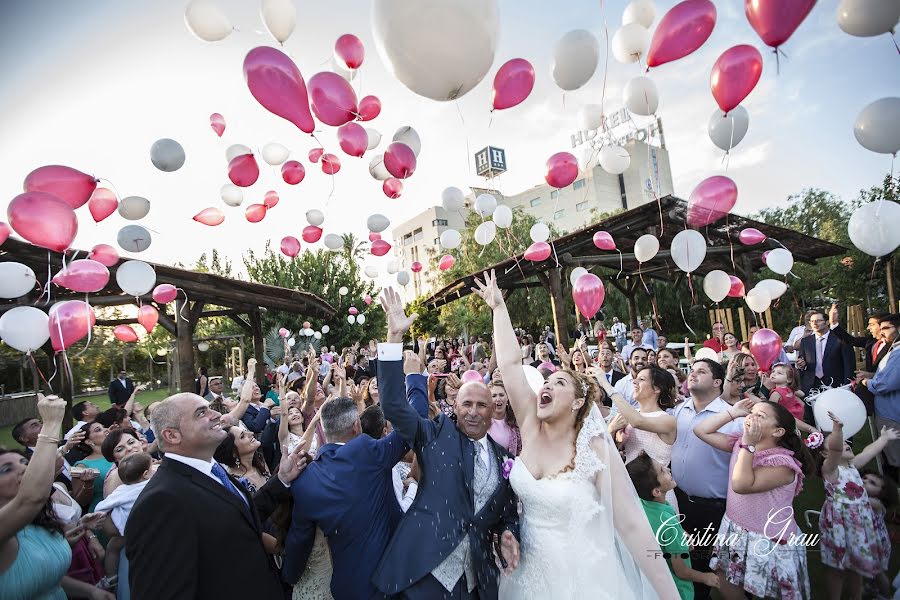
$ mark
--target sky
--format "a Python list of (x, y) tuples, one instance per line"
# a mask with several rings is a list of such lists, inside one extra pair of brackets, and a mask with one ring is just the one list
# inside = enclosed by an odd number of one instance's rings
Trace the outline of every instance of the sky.
[[(307, 210), (318, 207), (326, 213), (325, 232), (366, 235), (366, 217), (375, 212), (387, 215), (393, 226), (438, 203), (443, 188), (485, 185), (474, 173), (472, 154), (488, 144), (506, 149), (509, 171), (499, 179), (499, 189), (509, 195), (543, 183), (544, 163), (551, 154), (571, 149), (569, 135), (576, 130), (579, 106), (602, 101), (608, 113), (622, 107), (622, 89), (629, 78), (642, 74), (638, 64), (621, 65), (603, 48), (621, 24), (624, 0), (588, 1), (499, 0), (499, 32), (491, 70), (473, 90), (456, 102), (438, 102), (414, 94), (392, 75), (376, 48), (371, 24), (373, 1), (312, 2), (295, 0), (298, 25), (284, 46), (307, 81), (316, 72), (330, 69), (334, 41), (345, 32), (357, 35), (366, 47), (365, 61), (353, 85), (359, 97), (374, 93), (383, 103), (382, 114), (368, 124), (384, 136), (380, 148), (357, 159), (341, 153), (333, 127), (320, 126), (319, 139), (342, 159), (342, 170), (332, 179), (306, 158), (316, 141), (263, 108), (250, 95), (241, 72), (244, 55), (258, 45), (276, 45), (261, 23), (258, 4), (250, 0), (217, 0), (237, 30), (223, 41), (208, 44), (195, 37), (184, 24), (185, 1), (93, 0), (89, 2), (37, 0), (0, 3), (0, 207), (4, 212), (30, 170), (46, 164), (65, 164), (109, 181), (120, 196), (139, 195), (151, 200), (150, 214), (139, 223), (153, 231), (153, 245), (144, 253), (123, 256), (168, 264), (187, 263), (216, 247), (242, 270), (241, 257), (248, 248), (259, 252), (270, 239), (276, 248), (283, 235), (300, 236)], [(853, 138), (853, 123), (860, 109), (883, 96), (900, 96), (900, 58), (889, 37), (853, 38), (836, 25), (837, 0), (821, 0), (783, 48), (780, 67), (747, 22), (740, 0), (716, 0), (719, 19), (710, 39), (690, 57), (650, 70), (660, 94), (659, 116), (663, 121), (676, 194), (685, 199), (700, 180), (725, 172), (722, 154), (707, 137), (707, 122), (716, 105), (708, 87), (711, 65), (725, 49), (744, 42), (758, 47), (765, 57), (762, 79), (743, 104), (750, 113), (749, 133), (733, 151), (726, 171), (739, 187), (738, 214), (784, 205), (789, 196), (815, 186), (850, 200), (862, 189), (879, 184), (891, 167), (890, 157), (865, 151)], [(294, 187), (282, 182), (279, 170), (262, 162), (260, 180), (245, 192), (245, 206), (230, 209), (222, 204), (218, 191), (228, 180), (224, 150), (237, 142), (258, 150), (272, 140), (284, 144), (307, 168), (306, 180)], [(417, 129), (423, 143), (416, 171), (399, 199), (388, 199), (368, 172), (369, 158), (388, 144), (394, 131), (406, 124)], [(554, 45), (567, 31), (588, 28), (601, 42), (598, 70), (584, 88), (563, 94), (550, 76)], [(519, 106), (490, 114), (491, 83), (498, 68), (511, 58), (525, 58), (534, 64), (537, 80), (533, 94)], [(74, 247), (88, 249), (98, 242), (114, 244), (117, 230), (130, 223), (116, 214), (96, 225), (85, 207), (78, 209), (80, 228)], [(154, 140), (173, 137), (184, 146), (188, 161), (178, 172), (162, 173), (148, 159)], [(247, 204), (258, 202), (273, 188), (282, 200), (260, 224), (249, 224), (242, 215)], [(212, 205), (225, 210), (226, 222), (213, 229), (193, 221), (191, 216)], [(209, 127), (209, 114), (223, 113), (228, 127), (220, 140)], [(675, 1), (658, 0), (655, 25)], [(388, 260), (371, 258), (366, 262), (382, 266)]]

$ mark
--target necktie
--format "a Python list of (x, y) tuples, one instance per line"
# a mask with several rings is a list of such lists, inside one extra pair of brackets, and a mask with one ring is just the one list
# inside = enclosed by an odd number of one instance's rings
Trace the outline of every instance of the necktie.
[(877, 342), (873, 345), (872, 354), (872, 362), (873, 366), (877, 366), (876, 362), (881, 346), (881, 341)]
[(224, 468), (218, 463), (214, 461), (211, 473), (222, 483), (222, 484), (229, 492), (241, 499), (244, 504), (247, 505), (247, 501), (245, 497), (230, 480)]
[(612, 379), (611, 372), (609, 372), (605, 374), (607, 380), (611, 385), (612, 383)]
[(817, 338), (816, 359), (815, 376), (820, 379), (820, 380), (824, 378), (824, 374), (822, 364), (823, 360), (825, 336)]

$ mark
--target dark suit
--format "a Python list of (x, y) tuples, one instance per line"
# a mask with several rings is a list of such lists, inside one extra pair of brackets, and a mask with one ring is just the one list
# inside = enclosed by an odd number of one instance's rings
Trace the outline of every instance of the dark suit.
[[(798, 353), (798, 358), (803, 358), (806, 363), (805, 369), (800, 372), (800, 386), (802, 391), (808, 395), (811, 389), (823, 386), (832, 387), (838, 387), (846, 384), (852, 380), (855, 372), (855, 362), (851, 348), (834, 335), (828, 334), (823, 351), (822, 366), (823, 376), (820, 380), (816, 375), (818, 337), (814, 334), (803, 338)], [(804, 409), (804, 420), (809, 423), (815, 423), (811, 406), (807, 404)]]
[[(164, 458), (158, 470), (137, 500), (126, 525), (126, 555), (130, 563), (129, 578), (132, 598), (136, 600), (251, 598), (282, 598), (283, 594), (281, 583), (262, 546), (260, 520), (253, 500), (236, 478), (231, 479), (248, 500), (249, 507), (217, 481), (190, 466), (169, 458)], [(256, 496), (270, 504), (275, 499), (288, 496), (288, 491), (277, 477), (272, 477)]]
[(130, 378), (126, 378), (123, 386), (122, 382), (118, 379), (111, 380), (108, 390), (108, 395), (111, 403), (115, 405), (124, 406), (134, 391), (134, 384)]
[[(620, 371), (613, 369), (610, 373), (610, 384), (613, 386), (626, 375)], [(603, 403), (605, 406), (612, 407), (612, 402), (608, 395), (604, 394)]]
[[(852, 336), (839, 323), (831, 330), (831, 334), (835, 336), (849, 346), (864, 348), (865, 356), (865, 371), (875, 373), (878, 364), (889, 351), (891, 344), (880, 343), (868, 333), (862, 337)], [(870, 416), (874, 413), (874, 396), (865, 386), (856, 385), (854, 391), (864, 403)], [(876, 354), (876, 345), (878, 345)]]

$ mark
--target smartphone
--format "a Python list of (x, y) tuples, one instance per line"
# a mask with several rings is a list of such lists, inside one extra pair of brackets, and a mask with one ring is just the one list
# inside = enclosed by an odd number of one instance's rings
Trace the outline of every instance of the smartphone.
[(437, 378), (443, 377), (446, 377), (450, 374), (446, 373), (434, 373), (429, 376)]

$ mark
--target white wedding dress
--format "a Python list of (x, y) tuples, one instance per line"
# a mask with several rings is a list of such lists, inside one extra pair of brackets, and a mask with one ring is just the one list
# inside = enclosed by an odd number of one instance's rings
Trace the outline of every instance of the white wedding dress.
[[(561, 598), (593, 600), (655, 600), (657, 596), (647, 580), (641, 573), (614, 527), (612, 494), (623, 494), (629, 510), (643, 511), (623, 464), (607, 435), (605, 423), (595, 407), (584, 424), (576, 442), (575, 469), (557, 476), (535, 479), (519, 457), (515, 461), (509, 480), (523, 507), (520, 517), (520, 564), (510, 576), (501, 576), (499, 599), (506, 600)], [(600, 438), (602, 443), (590, 443)]]

